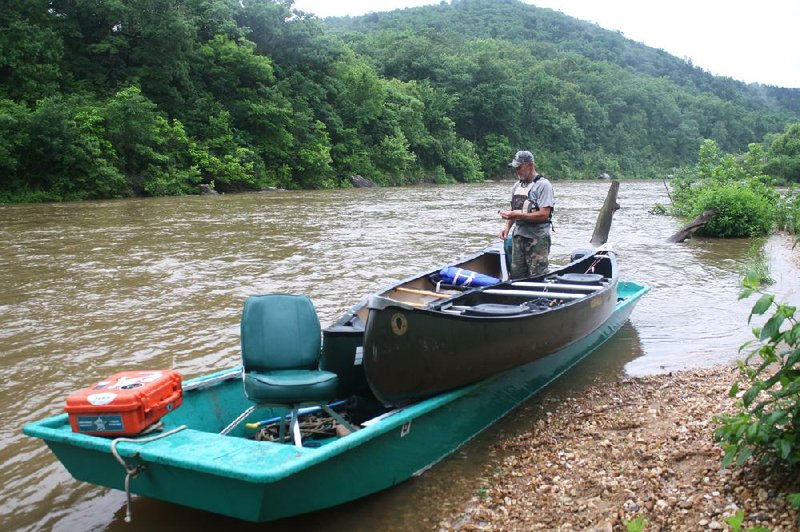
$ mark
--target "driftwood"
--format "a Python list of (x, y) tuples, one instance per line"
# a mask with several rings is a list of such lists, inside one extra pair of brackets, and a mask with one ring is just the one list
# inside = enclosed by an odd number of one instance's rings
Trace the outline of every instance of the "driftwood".
[(714, 218), (718, 214), (717, 211), (709, 210), (705, 211), (692, 221), (679, 230), (679, 231), (667, 239), (667, 242), (678, 243), (682, 242), (690, 237), (710, 220)]
[(377, 187), (377, 184), (370, 180), (359, 175), (354, 175), (350, 177), (352, 185), (356, 188), (368, 188)]
[(606, 199), (598, 215), (593, 235), (590, 241), (591, 244), (596, 246), (601, 245), (607, 242), (614, 212), (621, 207), (617, 203), (617, 196), (619, 188), (619, 181), (612, 180)]
[(215, 190), (208, 184), (201, 184), (199, 185), (200, 189), (200, 194), (203, 195), (218, 195), (219, 193)]
[(674, 202), (670, 193), (669, 188), (666, 182), (666, 180), (663, 180), (664, 185), (671, 204), (674, 205)]

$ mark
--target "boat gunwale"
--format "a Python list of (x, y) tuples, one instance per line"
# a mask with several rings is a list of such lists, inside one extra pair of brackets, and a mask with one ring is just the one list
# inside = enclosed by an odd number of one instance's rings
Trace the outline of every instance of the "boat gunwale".
[[(615, 252), (601, 249), (588, 256), (598, 256), (601, 252), (611, 263), (612, 271), (614, 275), (606, 278), (608, 282), (596, 290), (580, 298), (567, 300), (555, 307), (540, 311), (523, 312), (507, 315), (472, 315), (461, 313), (457, 314), (448, 312), (444, 306), (461, 298), (505, 285), (512, 287), (515, 280), (510, 279), (491, 285), (480, 287), (474, 287), (446, 298), (436, 301), (432, 305), (424, 307), (417, 307), (401, 301), (385, 296), (379, 291), (367, 298), (367, 305), (370, 310), (383, 311), (392, 308), (401, 308), (415, 313), (432, 314), (459, 320), (464, 319), (468, 320), (483, 321), (526, 319), (556, 311), (569, 308), (607, 294), (608, 290), (617, 289), (619, 282), (618, 268)], [(547, 273), (548, 276), (567, 269), (571, 266), (586, 260), (585, 256)], [(525, 281), (545, 276), (535, 276), (527, 279), (519, 279), (516, 281)], [(559, 286), (554, 282), (554, 288)]]
[[(390, 299), (386, 296), (380, 295), (391, 291), (399, 287), (429, 276), (449, 266), (455, 266), (472, 261), (487, 255), (496, 255), (499, 259), (502, 255), (499, 244), (491, 244), (472, 254), (442, 266), (435, 266), (420, 273), (395, 281), (386, 284), (377, 289), (372, 295), (364, 296), (355, 304), (351, 307), (338, 319), (326, 328), (348, 324), (358, 312), (368, 306), (372, 297), (379, 297)], [(408, 308), (416, 308), (407, 303), (396, 300), (391, 300)]]
[[(482, 292), (487, 289), (497, 289), (498, 285), (476, 288), (436, 302), (436, 306), (422, 307), (416, 307), (384, 296), (374, 295), (369, 297), (369, 309), (384, 311), (391, 308), (400, 308), (417, 313), (441, 315), (441, 316), (458, 320), (470, 320), (483, 321), (527, 319), (538, 316), (567, 309), (580, 304), (589, 302), (601, 296), (606, 295), (608, 291), (618, 286), (619, 280), (614, 276), (608, 284), (584, 297), (567, 300), (560, 305), (542, 310), (523, 312), (505, 315), (473, 315), (462, 313), (457, 314), (449, 312), (445, 305), (460, 297)], [(518, 295), (509, 294), (509, 296), (522, 297)]]

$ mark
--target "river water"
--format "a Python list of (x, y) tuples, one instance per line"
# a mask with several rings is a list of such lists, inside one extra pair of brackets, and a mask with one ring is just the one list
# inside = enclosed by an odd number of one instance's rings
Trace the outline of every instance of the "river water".
[[(143, 498), (135, 498), (133, 524), (124, 524), (124, 493), (74, 482), (41, 442), (22, 436), (22, 424), (60, 412), (65, 396), (119, 370), (173, 368), (189, 378), (238, 364), (239, 319), (243, 302), (249, 294), (274, 292), (305, 293), (313, 299), (324, 327), (364, 295), (389, 282), (458, 258), (496, 241), (501, 222), (496, 211), (506, 205), (510, 182), (467, 185), (269, 193), (34, 205), (0, 206), (0, 366), (4, 379), (0, 397), (0, 530), (194, 530), (210, 528), (257, 529), (249, 524)], [(451, 511), (460, 509), (479, 486), (481, 470), (494, 459), (490, 444), (501, 434), (523, 430), (536, 421), (529, 404), (578, 390), (595, 378), (612, 379), (622, 373), (640, 375), (731, 362), (750, 333), (746, 321), (752, 301), (737, 301), (742, 270), (752, 252), (749, 240), (690, 240), (683, 244), (664, 243), (680, 226), (679, 220), (647, 213), (655, 202), (669, 203), (663, 182), (622, 182), (610, 238), (618, 252), (622, 277), (648, 285), (653, 289), (637, 306), (629, 323), (599, 351), (526, 406), (428, 472), (393, 489), (341, 507), (276, 523), (269, 529), (358, 530), (431, 528)], [(557, 203), (551, 264), (564, 264), (573, 248), (586, 248), (608, 188), (608, 182), (556, 182)], [(773, 237), (765, 243), (775, 284), (770, 290), (795, 303), (800, 289), (796, 254), (786, 238)]]

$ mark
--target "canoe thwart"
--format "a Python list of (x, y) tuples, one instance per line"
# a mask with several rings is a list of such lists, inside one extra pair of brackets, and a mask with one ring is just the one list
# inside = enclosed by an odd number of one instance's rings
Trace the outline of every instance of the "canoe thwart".
[(517, 281), (511, 283), (514, 287), (537, 288), (555, 288), (565, 290), (595, 291), (604, 288), (601, 286), (594, 286), (557, 283), (539, 282)]
[(491, 289), (483, 291), (484, 294), (499, 295), (505, 295), (529, 297), (535, 297), (561, 299), (580, 299), (586, 297), (586, 294), (581, 294), (561, 292), (537, 291), (506, 289)]

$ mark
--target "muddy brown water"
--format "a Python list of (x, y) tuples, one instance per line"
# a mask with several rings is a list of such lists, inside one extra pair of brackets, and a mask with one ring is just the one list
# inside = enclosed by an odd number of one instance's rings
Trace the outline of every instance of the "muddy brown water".
[[(641, 375), (732, 361), (750, 334), (746, 321), (752, 301), (737, 301), (742, 269), (751, 252), (749, 240), (694, 240), (678, 245), (664, 242), (680, 225), (679, 220), (647, 213), (655, 202), (669, 202), (662, 182), (622, 182), (610, 239), (619, 253), (621, 277), (649, 285), (653, 289), (637, 306), (629, 323), (614, 338), (549, 389), (428, 472), (390, 490), (333, 509), (257, 527), (247, 523), (139, 497), (133, 501), (134, 522), (124, 524), (124, 493), (74, 481), (41, 442), (21, 435), (23, 424), (60, 412), (66, 395), (121, 369), (175, 368), (188, 378), (238, 364), (238, 324), (243, 300), (252, 293), (306, 293), (313, 299), (323, 325), (329, 324), (361, 297), (390, 282), (463, 256), (495, 241), (501, 222), (495, 212), (505, 205), (511, 182), (429, 187), (269, 193), (57, 204), (0, 206), (0, 366), (4, 380), (0, 394), (0, 530), (195, 530), (207, 528), (293, 530), (388, 530), (429, 529), (468, 500), (480, 486), (480, 473), (495, 460), (490, 444), (504, 434), (524, 430), (535, 421), (530, 404), (577, 390), (599, 376), (612, 378), (622, 373)], [(608, 182), (556, 182), (557, 206), (551, 263), (564, 264), (573, 248), (587, 248)], [(772, 237), (765, 245), (779, 297), (795, 302), (800, 291), (796, 254), (786, 238)]]

